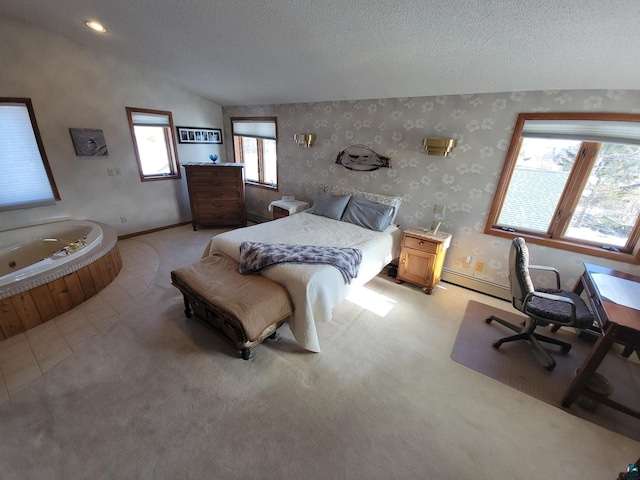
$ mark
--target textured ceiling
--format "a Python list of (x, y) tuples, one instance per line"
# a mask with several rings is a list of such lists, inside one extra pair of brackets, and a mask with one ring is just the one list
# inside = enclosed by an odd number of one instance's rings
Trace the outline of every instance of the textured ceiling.
[[(172, 81), (223, 106), (288, 103), (514, 91), (572, 89), (640, 89), (640, 0), (399, 0), (395, 1), (355, 0), (227, 0), (0, 0), (0, 15), (33, 24), (133, 64), (145, 65)], [(95, 34), (83, 25), (90, 18), (102, 22), (109, 31), (104, 35)]]

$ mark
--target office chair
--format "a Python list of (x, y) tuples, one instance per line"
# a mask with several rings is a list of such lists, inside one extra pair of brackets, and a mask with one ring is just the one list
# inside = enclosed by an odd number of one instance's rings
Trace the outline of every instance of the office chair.
[[(518, 333), (511, 336), (500, 339), (493, 343), (494, 348), (498, 348), (504, 343), (520, 340), (527, 340), (543, 357), (545, 361), (544, 367), (550, 371), (556, 366), (556, 362), (539, 342), (544, 342), (560, 346), (563, 353), (570, 352), (571, 344), (533, 332), (539, 326), (547, 326), (551, 324), (558, 327), (567, 326), (584, 329), (592, 325), (594, 318), (587, 305), (577, 293), (560, 289), (560, 278), (558, 270), (552, 267), (536, 265), (529, 265), (529, 256), (528, 249), (523, 238), (517, 237), (512, 242), (509, 257), (509, 280), (513, 307), (528, 316), (520, 326), (512, 324), (495, 316), (491, 316), (485, 320), (489, 325), (493, 320)], [(535, 289), (529, 273), (530, 269), (540, 270), (554, 273), (557, 289)]]

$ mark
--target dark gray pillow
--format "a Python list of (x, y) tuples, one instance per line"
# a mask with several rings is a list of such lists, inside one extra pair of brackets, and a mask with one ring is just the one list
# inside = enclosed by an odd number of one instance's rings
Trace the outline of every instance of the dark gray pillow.
[(383, 231), (390, 225), (394, 215), (395, 207), (379, 203), (356, 196), (352, 196), (342, 217), (342, 221), (349, 222), (372, 230)]
[(308, 212), (318, 215), (327, 217), (336, 220), (340, 220), (351, 197), (351, 195), (345, 195), (335, 196), (323, 191), (317, 194), (312, 207)]

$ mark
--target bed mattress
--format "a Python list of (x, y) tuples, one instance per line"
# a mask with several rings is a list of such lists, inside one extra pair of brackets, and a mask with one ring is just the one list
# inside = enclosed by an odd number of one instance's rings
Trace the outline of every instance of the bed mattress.
[(390, 262), (400, 254), (401, 231), (393, 225), (383, 232), (374, 231), (353, 224), (303, 212), (288, 217), (248, 227), (240, 228), (217, 235), (209, 241), (203, 253), (203, 258), (215, 252), (222, 252), (239, 261), (239, 245), (245, 241), (358, 248), (362, 251), (362, 262), (357, 276), (350, 284), (346, 284), (340, 270), (330, 265), (279, 264), (262, 270), (260, 274), (284, 286), (290, 294), (294, 310), (289, 322), (290, 329), (297, 341), (308, 351), (320, 352), (320, 345), (316, 329), (316, 322), (331, 321), (332, 311), (355, 287), (363, 285), (374, 277)]

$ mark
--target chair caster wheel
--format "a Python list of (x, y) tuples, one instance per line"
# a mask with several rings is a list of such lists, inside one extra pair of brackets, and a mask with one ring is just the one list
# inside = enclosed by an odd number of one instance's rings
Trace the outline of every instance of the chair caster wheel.
[(554, 361), (553, 363), (549, 363), (545, 364), (544, 368), (548, 371), (552, 371), (555, 368), (556, 364)]
[(485, 321), (488, 325), (489, 324), (491, 323), (493, 319), (492, 317), (487, 317), (489, 318), (485, 319)]
[(493, 344), (493, 347), (496, 349), (498, 349), (502, 344), (503, 343), (499, 341), (495, 341)]
[(571, 349), (572, 346), (570, 345), (565, 345), (567, 346), (562, 346), (561, 351), (564, 353), (568, 353)]
[(241, 351), (241, 356), (243, 360), (249, 360), (250, 356), (250, 349), (248, 348), (243, 348)]

